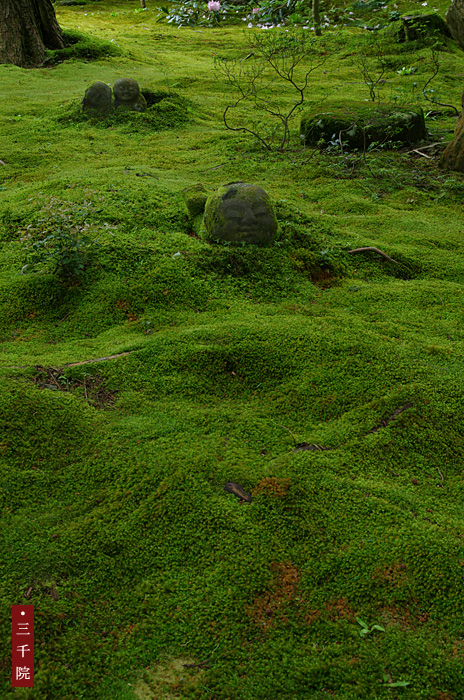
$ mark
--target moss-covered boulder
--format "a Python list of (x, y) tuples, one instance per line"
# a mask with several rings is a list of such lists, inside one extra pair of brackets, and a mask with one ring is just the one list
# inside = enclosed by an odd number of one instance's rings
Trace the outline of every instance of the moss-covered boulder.
[[(457, 122), (454, 133), (454, 138), (448, 145), (442, 155), (440, 162), (440, 167), (449, 170), (464, 172), (464, 104), (463, 106), (463, 111)], [(463, 95), (463, 103), (464, 101), (464, 93)]]
[(464, 49), (464, 0), (453, 0), (446, 14), (446, 21), (452, 36), (462, 49)]
[(358, 110), (339, 110), (313, 115), (308, 113), (301, 119), (301, 138), (305, 145), (326, 147), (331, 146), (338, 146), (348, 150), (363, 150), (373, 145), (408, 145), (418, 143), (426, 137), (426, 131), (423, 110), (394, 110), (387, 108), (364, 108)]
[(413, 12), (401, 16), (399, 25), (396, 36), (398, 42), (401, 43), (413, 41), (419, 41), (440, 35), (444, 37), (451, 38), (450, 30), (445, 21), (440, 15), (435, 12), (422, 13), (420, 12)]
[(250, 244), (263, 246), (272, 243), (277, 231), (277, 220), (269, 196), (261, 187), (241, 182), (237, 182), (222, 186), (214, 193), (208, 197), (205, 208), (204, 222), (207, 241), (236, 245)]

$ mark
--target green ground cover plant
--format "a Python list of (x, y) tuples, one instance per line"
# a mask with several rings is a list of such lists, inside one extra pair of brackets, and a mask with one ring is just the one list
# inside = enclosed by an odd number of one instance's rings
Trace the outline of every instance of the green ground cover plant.
[[(222, 120), (231, 92), (214, 70), (215, 60), (246, 61), (257, 22), (239, 8), (233, 21), (187, 27), (158, 21), (159, 6), (128, 0), (55, 8), (60, 26), (117, 48), (90, 58), (75, 54), (30, 70), (1, 64), (0, 153), (0, 697), (18, 700), (301, 700), (384, 700), (461, 700), (464, 686), (464, 333), (463, 329), (464, 275), (463, 175), (439, 170), (438, 158), (456, 123), (448, 107), (429, 109), (419, 89), (433, 73), (429, 46), (384, 44), (381, 82), (359, 70), (359, 51), (366, 21), (423, 7), (417, 2), (321, 5), (322, 42), (341, 43), (311, 75), (304, 109), (318, 111), (369, 102), (371, 83), (380, 104), (416, 102), (426, 112), (427, 144), (350, 153), (302, 146), (297, 118), (288, 121), (289, 139), (283, 150), (267, 150), (249, 135), (226, 130)], [(266, 248), (211, 245), (194, 231), (181, 194), (200, 181), (208, 192), (239, 179), (264, 187), (273, 202), (279, 226), (274, 244)], [(121, 77), (135, 78), (152, 101), (147, 112), (88, 119), (78, 108), (87, 86), (98, 80), (112, 84)], [(11, 688), (11, 605), (30, 603), (35, 607), (35, 688)], [(432, 85), (457, 108), (464, 85), (462, 51), (447, 41)], [(262, 94), (286, 114), (295, 102), (292, 85), (272, 82)], [(30, 260), (30, 244), (50, 238), (61, 245), (48, 260)], [(223, 490), (231, 481), (251, 495), (251, 503)], [(256, 123), (256, 114), (237, 106), (237, 119)], [(81, 236), (99, 246), (75, 248)], [(273, 126), (261, 113), (263, 134)], [(435, 5), (443, 17), (447, 4)]]

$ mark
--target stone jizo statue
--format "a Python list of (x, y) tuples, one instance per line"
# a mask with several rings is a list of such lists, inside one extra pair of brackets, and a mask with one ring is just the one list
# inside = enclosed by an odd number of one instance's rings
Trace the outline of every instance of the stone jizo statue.
[(144, 112), (147, 108), (147, 104), (145, 99), (141, 93), (138, 83), (134, 79), (118, 79), (113, 86), (113, 90), (115, 101), (115, 109), (122, 109), (128, 111)]
[(259, 186), (242, 182), (236, 182), (221, 187), (207, 199), (205, 208), (204, 221), (207, 239), (211, 242), (220, 242), (235, 245), (251, 244), (256, 245), (269, 245), (273, 240), (277, 231), (277, 220), (268, 194)]
[(97, 81), (85, 91), (85, 95), (82, 101), (82, 111), (84, 112), (97, 113), (103, 116), (109, 113), (112, 109), (112, 92), (110, 87), (103, 82)]

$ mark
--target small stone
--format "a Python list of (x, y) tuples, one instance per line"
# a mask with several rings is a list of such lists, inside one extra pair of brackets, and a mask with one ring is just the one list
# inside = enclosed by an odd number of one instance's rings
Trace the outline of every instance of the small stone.
[(109, 113), (112, 109), (112, 95), (111, 88), (103, 82), (97, 81), (85, 91), (85, 95), (82, 101), (82, 111), (88, 113), (97, 113), (103, 116)]
[(277, 231), (277, 220), (269, 196), (261, 187), (241, 182), (236, 182), (221, 187), (209, 197), (206, 203), (204, 221), (207, 240), (211, 242), (226, 243), (236, 245), (250, 244), (263, 246), (272, 243)]
[(419, 483), (417, 479), (415, 478), (414, 477), (411, 481), (412, 484), (417, 485)]
[(115, 99), (115, 109), (120, 109), (128, 111), (144, 112), (147, 108), (147, 104), (145, 99), (141, 93), (137, 81), (130, 79), (118, 79), (113, 86), (113, 91)]
[(245, 492), (243, 488), (238, 484), (234, 482), (227, 482), (224, 487), (224, 491), (228, 493), (232, 493), (242, 501), (250, 503), (252, 502), (252, 497), (250, 493)]

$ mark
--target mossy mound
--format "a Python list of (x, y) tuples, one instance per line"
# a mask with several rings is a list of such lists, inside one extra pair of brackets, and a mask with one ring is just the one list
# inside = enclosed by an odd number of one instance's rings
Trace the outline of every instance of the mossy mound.
[(208, 198), (205, 188), (201, 183), (197, 183), (196, 185), (190, 186), (184, 189), (182, 194), (190, 217), (193, 218), (200, 216), (204, 213), (206, 202)]
[(65, 110), (61, 110), (56, 122), (63, 124), (88, 124), (104, 129), (112, 127), (119, 127), (122, 132), (154, 132), (178, 127), (190, 121), (193, 110), (193, 105), (191, 101), (175, 93), (160, 91), (142, 90), (141, 93), (147, 102), (148, 108), (145, 112), (137, 112), (122, 110), (115, 110), (103, 118), (101, 115), (83, 113), (80, 104), (75, 102), (71, 103)]
[(66, 44), (65, 49), (47, 50), (44, 63), (48, 65), (60, 63), (64, 61), (73, 59), (90, 60), (96, 60), (110, 56), (119, 56), (124, 55), (124, 51), (110, 42), (105, 40), (94, 37), (78, 30), (73, 30), (63, 29), (62, 34)]
[[(68, 298), (71, 293), (59, 279), (50, 274), (38, 275), (18, 275), (4, 279), (0, 285), (0, 328), (5, 331), (23, 319), (38, 316), (51, 321), (55, 320), (64, 307)], [(6, 340), (6, 336), (2, 333), (0, 339)]]
[(358, 110), (340, 109), (314, 115), (307, 114), (302, 117), (301, 124), (301, 138), (305, 145), (328, 147), (340, 147), (351, 150), (365, 150), (370, 147), (408, 145), (418, 143), (426, 137), (426, 132), (424, 116), (422, 109), (415, 110), (409, 109), (402, 110), (383, 107), (363, 107)]
[(1, 454), (9, 465), (23, 469), (38, 469), (53, 472), (67, 466), (72, 461), (86, 454), (93, 441), (95, 430), (95, 420), (85, 404), (69, 394), (63, 395), (29, 386), (22, 383), (14, 386), (2, 380), (0, 398), (0, 442), (2, 446)]

